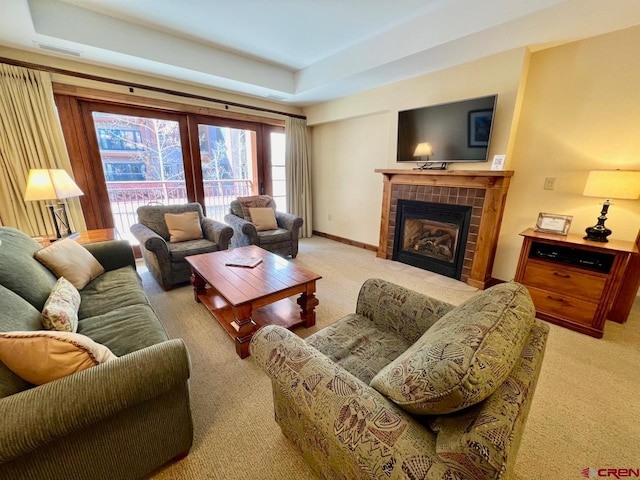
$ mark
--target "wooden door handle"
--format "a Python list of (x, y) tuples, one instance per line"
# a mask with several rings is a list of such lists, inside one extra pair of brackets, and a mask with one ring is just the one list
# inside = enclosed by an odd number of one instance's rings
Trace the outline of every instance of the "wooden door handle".
[(562, 303), (564, 303), (564, 300), (561, 298), (555, 298), (549, 295), (546, 297), (550, 300)]
[(561, 274), (557, 272), (553, 272), (553, 275), (556, 276), (563, 278), (571, 278), (571, 276), (569, 275)]

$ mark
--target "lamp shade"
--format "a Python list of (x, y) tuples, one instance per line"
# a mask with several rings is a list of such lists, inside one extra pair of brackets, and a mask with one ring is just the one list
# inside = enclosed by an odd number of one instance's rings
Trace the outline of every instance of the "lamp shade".
[(24, 199), (26, 201), (51, 200), (59, 200), (83, 195), (82, 191), (77, 185), (66, 171), (62, 169), (30, 169)]
[(612, 198), (619, 199), (636, 199), (640, 198), (640, 171), (606, 170), (597, 170), (589, 172), (583, 195), (599, 197), (608, 199)]
[(414, 157), (423, 156), (429, 156), (433, 154), (432, 146), (427, 142), (422, 142), (424, 143), (419, 143), (416, 148), (413, 155)]

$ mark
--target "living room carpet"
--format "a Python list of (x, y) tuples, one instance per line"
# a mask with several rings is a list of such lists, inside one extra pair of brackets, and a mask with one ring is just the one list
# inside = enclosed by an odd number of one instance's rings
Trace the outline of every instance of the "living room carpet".
[[(603, 339), (598, 340), (560, 327), (552, 326), (543, 368), (517, 459), (514, 479), (578, 479), (583, 468), (638, 468), (637, 461), (640, 457), (640, 426), (636, 420), (640, 414), (640, 404), (636, 400), (640, 389), (635, 379), (640, 361), (640, 302), (636, 301), (629, 321), (622, 326), (608, 321)], [(194, 428), (194, 444), (188, 456), (157, 471), (150, 477), (160, 479), (317, 479), (298, 451), (281, 433), (274, 419), (270, 381), (249, 357), (243, 361), (236, 355), (233, 341), (211, 316), (204, 306), (195, 303), (192, 289), (188, 284), (165, 293), (143, 267), (139, 267), (146, 293), (171, 337), (184, 339), (192, 361), (190, 386)], [(294, 263), (322, 275), (317, 284), (317, 321), (315, 327), (295, 329), (298, 335), (305, 337), (354, 311), (359, 288), (368, 277), (382, 278), (457, 305), (473, 295), (476, 289), (458, 281), (399, 263), (376, 258), (375, 253), (318, 237), (300, 240), (300, 252)]]

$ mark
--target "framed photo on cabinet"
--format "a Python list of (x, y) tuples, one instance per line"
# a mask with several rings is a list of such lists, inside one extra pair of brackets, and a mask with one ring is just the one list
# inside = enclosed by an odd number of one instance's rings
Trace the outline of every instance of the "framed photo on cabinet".
[(566, 236), (569, 230), (573, 217), (568, 215), (562, 215), (546, 213), (539, 213), (539, 215), (534, 230), (537, 232), (555, 234)]

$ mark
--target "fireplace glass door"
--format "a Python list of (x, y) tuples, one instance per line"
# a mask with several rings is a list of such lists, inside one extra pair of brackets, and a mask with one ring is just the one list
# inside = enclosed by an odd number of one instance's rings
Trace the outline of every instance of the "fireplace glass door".
[(405, 200), (398, 200), (393, 259), (398, 261), (454, 278), (460, 279), (464, 260), (465, 247), (467, 239), (472, 209), (468, 206), (464, 206)]

